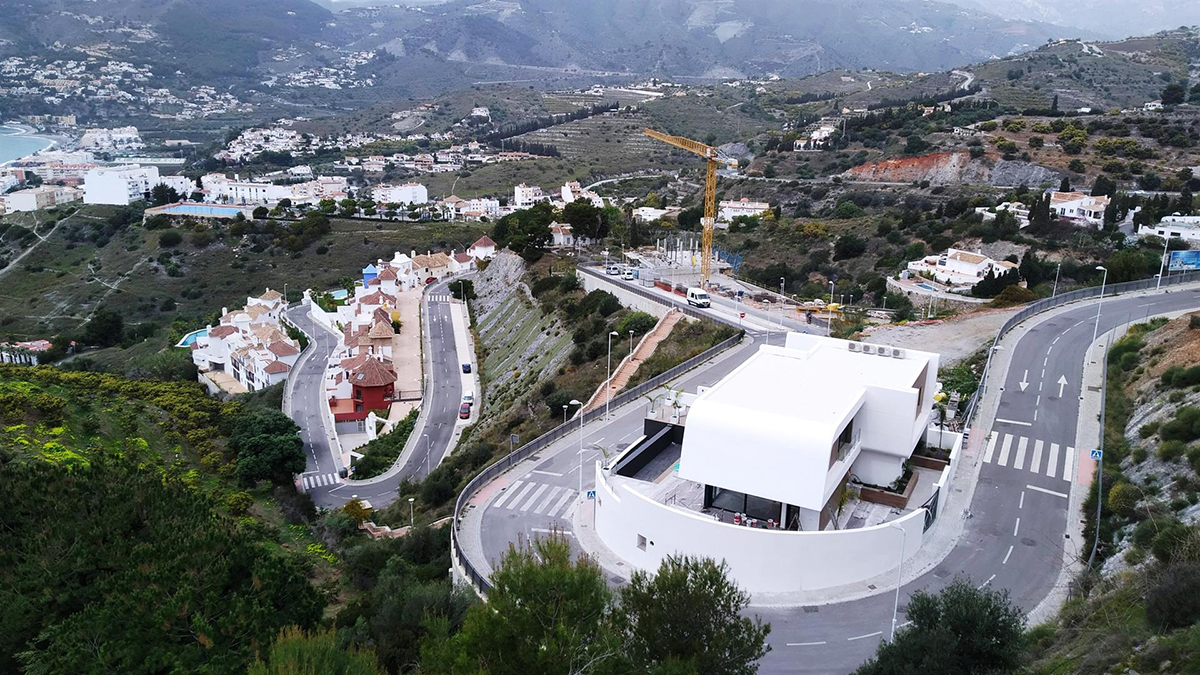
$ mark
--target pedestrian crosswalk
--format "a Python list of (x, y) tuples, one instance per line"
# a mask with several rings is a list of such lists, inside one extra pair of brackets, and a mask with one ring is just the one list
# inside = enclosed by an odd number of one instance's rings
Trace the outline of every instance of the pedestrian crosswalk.
[(305, 489), (308, 489), (341, 483), (342, 481), (339, 475), (335, 473), (315, 475), (307, 475), (302, 477), (302, 482)]
[(1074, 471), (1075, 448), (1018, 435), (996, 432), (989, 438), (983, 459), (985, 463), (990, 463), (1020, 471), (1026, 471), (1051, 478), (1060, 478), (1069, 482), (1073, 481)]
[(438, 294), (430, 294), (428, 298), (430, 302), (447, 302), (451, 301), (452, 297), (449, 293), (440, 293)]
[(517, 480), (504, 491), (491, 506), (494, 508), (503, 509), (558, 518), (566, 517), (570, 510), (569, 507), (573, 500), (579, 493), (574, 489), (529, 481)]

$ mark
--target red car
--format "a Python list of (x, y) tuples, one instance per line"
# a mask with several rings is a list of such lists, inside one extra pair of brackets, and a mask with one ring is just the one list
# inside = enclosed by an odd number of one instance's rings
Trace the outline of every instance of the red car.
[(437, 278), (431, 276), (424, 281), (427, 285), (435, 283), (437, 280)]
[(459, 418), (462, 419), (469, 419), (471, 411), (471, 407), (470, 404), (464, 403), (460, 405)]

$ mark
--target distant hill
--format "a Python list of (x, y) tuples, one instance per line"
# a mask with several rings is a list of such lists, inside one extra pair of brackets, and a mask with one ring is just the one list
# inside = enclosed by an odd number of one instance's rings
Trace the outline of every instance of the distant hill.
[(303, 41), (310, 45), (328, 30), (326, 24), (333, 17), (329, 11), (306, 0), (0, 0), (0, 55), (61, 54), (68, 58), (74, 53), (158, 64), (198, 78), (247, 75), (267, 50)]
[(1120, 38), (1136, 35), (1144, 35), (1178, 27), (1200, 24), (1200, 4), (1194, 0), (1157, 0), (1153, 2), (1131, 2), (1127, 0), (947, 0), (957, 5), (1010, 18), (1032, 20), (1085, 29), (1107, 37)]
[(611, 72), (672, 77), (733, 77), (771, 73), (797, 77), (837, 67), (917, 71), (940, 70), (1032, 49), (1050, 39), (1068, 36), (1095, 37), (1091, 33), (1034, 22), (1011, 20), (945, 3), (917, 0), (647, 0), (518, 0), (498, 1), (455, 0), (416, 8), (396, 5), (347, 8), (336, 13), (340, 27), (356, 34), (359, 46), (383, 46), (398, 54), (421, 50), (454, 62), (479, 66), (519, 65), (533, 70)]

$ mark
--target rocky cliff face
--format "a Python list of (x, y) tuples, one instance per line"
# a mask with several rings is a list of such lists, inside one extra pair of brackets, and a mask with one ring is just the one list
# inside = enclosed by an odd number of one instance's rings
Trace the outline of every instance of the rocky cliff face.
[(982, 184), (1000, 186), (1015, 186), (1024, 184), (1032, 187), (1060, 180), (1057, 172), (1042, 166), (1025, 162), (1001, 160), (993, 161), (988, 158), (972, 159), (967, 152), (937, 152), (913, 157), (897, 158), (868, 163), (855, 167), (844, 173), (842, 177), (852, 180), (907, 183), (925, 181), (934, 184)]

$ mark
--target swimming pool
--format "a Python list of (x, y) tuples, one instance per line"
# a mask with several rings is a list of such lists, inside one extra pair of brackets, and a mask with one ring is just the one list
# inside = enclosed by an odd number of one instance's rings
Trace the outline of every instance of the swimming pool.
[(232, 218), (244, 210), (244, 207), (184, 203), (162, 206), (158, 212), (169, 215), (188, 215), (202, 217), (215, 217)]
[(199, 336), (207, 336), (207, 329), (201, 329), (187, 334), (181, 340), (176, 346), (179, 347), (189, 347), (196, 342)]
[(937, 290), (933, 287), (927, 284), (918, 284), (918, 287), (924, 289), (931, 291), (935, 291)]
[(348, 291), (345, 289), (337, 289), (339, 290), (331, 291), (329, 294), (333, 299), (338, 300), (345, 300), (348, 296)]

